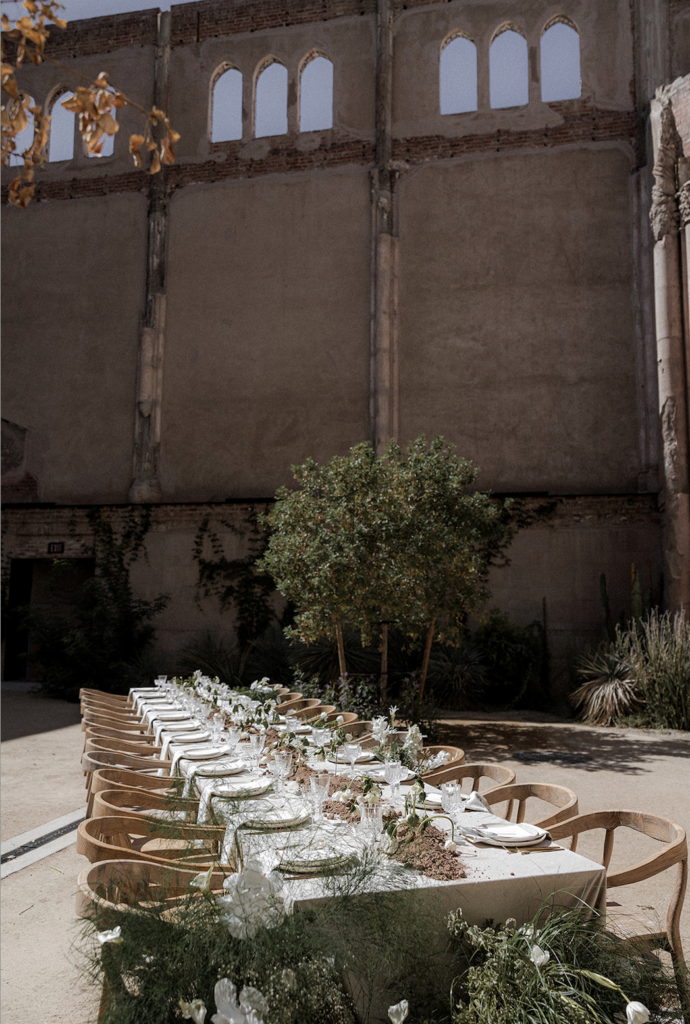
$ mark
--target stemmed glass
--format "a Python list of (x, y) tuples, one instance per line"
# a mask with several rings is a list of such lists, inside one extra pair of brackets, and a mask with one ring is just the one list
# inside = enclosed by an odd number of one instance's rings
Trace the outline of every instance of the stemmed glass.
[(315, 820), (322, 820), (323, 816), (322, 805), (328, 796), (331, 777), (328, 772), (310, 776), (310, 784), (311, 796)]
[(264, 733), (250, 733), (249, 737), (250, 757), (254, 764), (254, 767), (258, 769), (260, 759), (265, 743), (266, 738)]
[(354, 777), (355, 771), (355, 765), (362, 752), (362, 745), (356, 742), (345, 743), (343, 748), (346, 756), (350, 762), (351, 769), (351, 773)]
[(391, 760), (384, 763), (384, 778), (391, 788), (391, 792), (390, 796), (391, 802), (395, 802), (399, 798), (400, 792), (400, 784), (405, 774), (405, 769), (399, 760)]
[(225, 730), (224, 737), (225, 744), (226, 744), (230, 753), (235, 753), (238, 744), (240, 740), (241, 731), (233, 727), (230, 727)]
[(285, 790), (285, 781), (289, 773), (292, 763), (292, 752), (279, 752), (274, 754), (273, 758), (268, 763), (268, 769), (279, 781), (278, 792), (282, 794)]
[(462, 800), (461, 785), (456, 781), (452, 781), (441, 784), (442, 800), (442, 808), (454, 819), (457, 814), (463, 809)]

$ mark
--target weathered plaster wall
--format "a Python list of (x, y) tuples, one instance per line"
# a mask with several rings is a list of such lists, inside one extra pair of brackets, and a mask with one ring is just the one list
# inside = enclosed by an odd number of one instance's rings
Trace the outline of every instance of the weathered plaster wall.
[(38, 499), (56, 502), (125, 501), (132, 471), (133, 396), (145, 266), (146, 204), (140, 196), (124, 195), (29, 207), (25, 210), (3, 209), (3, 416), (27, 430), (26, 470), (38, 481)]
[(368, 320), (368, 180), (365, 170), (355, 169), (309, 176), (278, 177), (190, 189), (176, 194), (171, 205), (168, 328), (163, 395), (162, 479), (165, 494), (178, 500), (272, 495), (278, 485), (289, 482), (289, 465), (310, 456), (325, 460), (367, 436)]
[(566, 493), (637, 490), (638, 463), (631, 289), (629, 155), (619, 149), (596, 149), (487, 158), (455, 164), (431, 163), (400, 181), (400, 382), (401, 437), (442, 433), (482, 468), (482, 485), (501, 490), (544, 490)]

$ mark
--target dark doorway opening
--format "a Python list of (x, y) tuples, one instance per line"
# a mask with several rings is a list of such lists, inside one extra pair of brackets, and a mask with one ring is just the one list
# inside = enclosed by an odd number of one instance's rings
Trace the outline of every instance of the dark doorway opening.
[(5, 650), (4, 680), (24, 680), (37, 678), (37, 667), (31, 662), (31, 636), (26, 624), (26, 614), (29, 609), (51, 612), (67, 618), (80, 598), (83, 584), (94, 575), (95, 564), (93, 558), (69, 559), (71, 572), (60, 576), (60, 586), (56, 587), (52, 571), (55, 563), (53, 559), (11, 559), (10, 568), (6, 622), (4, 628)]

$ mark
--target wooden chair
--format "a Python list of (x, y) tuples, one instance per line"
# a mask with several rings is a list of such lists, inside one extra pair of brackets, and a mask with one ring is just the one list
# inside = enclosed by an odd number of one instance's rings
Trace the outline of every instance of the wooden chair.
[(139, 729), (145, 732), (150, 732), (150, 727), (148, 723), (133, 715), (123, 715), (99, 712), (85, 711), (82, 716), (82, 731), (89, 725), (93, 725), (124, 729)]
[(311, 699), (306, 699), (300, 702), (303, 706), (299, 708), (293, 708), (288, 711), (291, 716), (297, 717), (305, 721), (313, 716), (316, 711), (323, 707), (315, 697)]
[(113, 713), (122, 714), (136, 714), (134, 706), (127, 703), (123, 703), (95, 697), (82, 697), (80, 703), (81, 712), (83, 712), (89, 709), (102, 709)]
[(142, 790), (164, 797), (181, 792), (183, 781), (181, 777), (162, 777), (124, 768), (109, 767), (96, 769), (91, 775), (91, 792), (94, 799), (98, 793), (107, 790), (133, 790), (138, 793)]
[[(641, 919), (637, 913), (628, 911), (623, 906), (613, 919), (612, 930), (620, 933), (628, 941), (644, 945), (649, 949), (664, 949), (671, 954), (678, 990), (686, 1018), (690, 1020), (690, 977), (683, 953), (680, 932), (680, 921), (688, 880), (688, 848), (685, 830), (675, 822), (659, 815), (629, 810), (602, 810), (574, 816), (549, 828), (552, 839), (559, 840), (572, 837), (571, 849), (576, 850), (579, 835), (585, 832), (600, 829), (604, 830), (602, 862), (607, 872), (607, 889), (633, 884), (654, 876), (678, 864), (676, 883), (667, 911), (665, 929), (659, 930), (655, 923)], [(608, 873), (614, 846), (615, 831), (620, 828), (628, 828), (664, 844), (663, 849), (632, 866), (616, 872)]]
[(93, 803), (92, 784), (93, 773), (100, 768), (128, 768), (154, 775), (169, 776), (172, 764), (172, 760), (165, 760), (142, 757), (130, 753), (102, 750), (104, 751), (86, 751), (82, 757), (82, 766), (87, 778), (86, 784), (87, 790), (87, 815), (91, 816)]
[(128, 731), (103, 727), (93, 727), (89, 725), (84, 731), (84, 749), (86, 749), (86, 745), (89, 740), (100, 741), (118, 740), (143, 746), (154, 746), (155, 742), (153, 736), (133, 731)]
[(320, 705), (319, 698), (301, 698), (295, 699), (277, 706), (276, 711), (283, 716), (287, 714), (294, 715), (299, 711), (312, 709)]
[[(190, 888), (190, 883), (199, 872), (194, 868), (183, 868), (151, 861), (115, 859), (89, 864), (79, 873), (76, 901), (76, 910), (78, 917), (91, 918), (96, 908), (99, 912), (99, 925), (108, 926), (111, 922), (103, 913), (113, 912), (112, 925), (116, 924), (118, 914), (140, 903), (148, 904), (163, 902), (173, 907), (195, 890)], [(221, 894), (225, 874), (219, 870), (211, 875), (211, 889)]]
[[(302, 693), (294, 691), (290, 691), (283, 695), (282, 704), (290, 703), (294, 700), (301, 700), (303, 696)], [(278, 705), (279, 708), (281, 705)]]
[(351, 732), (350, 726), (357, 722), (358, 722), (358, 715), (353, 712), (343, 712), (336, 709), (328, 715), (327, 720), (330, 723), (335, 722), (337, 718), (342, 716), (343, 720), (342, 726), (343, 728), (347, 727), (347, 731)]
[(532, 824), (544, 828), (550, 828), (552, 824), (563, 821), (578, 813), (578, 797), (573, 791), (563, 786), (541, 783), (522, 783), (495, 787), (482, 794), (491, 806), (507, 801), (507, 812), (499, 816), (512, 820), (513, 807), (517, 801), (516, 823), (524, 822), (527, 799), (533, 797), (552, 805), (559, 810)]
[(450, 767), (464, 764), (465, 754), (463, 750), (454, 746), (438, 745), (433, 745), (428, 747), (423, 747), (422, 752), (422, 757), (431, 757), (443, 751), (449, 754), (449, 759), (444, 765), (423, 773), (424, 781), (436, 785), (436, 778)]
[(97, 737), (93, 738), (87, 738), (85, 745), (85, 752), (91, 751), (104, 750), (129, 753), (144, 757), (157, 757), (161, 754), (162, 747), (151, 744), (126, 741), (110, 737)]
[(92, 817), (99, 817), (124, 815), (160, 821), (183, 821), (189, 824), (196, 822), (199, 800), (170, 794), (157, 793), (147, 788), (117, 788), (95, 792), (94, 796)]
[(435, 777), (433, 783), (437, 787), (446, 782), (457, 781), (462, 785), (463, 780), (470, 779), (471, 783), (470, 792), (478, 791), (483, 778), (491, 779), (496, 786), (510, 785), (515, 781), (516, 775), (513, 770), (496, 764), (482, 763), (467, 764), (463, 763), (440, 769), (437, 775), (434, 771)]
[(129, 695), (119, 695), (95, 689), (85, 688), (81, 688), (79, 692), (80, 701), (89, 700), (99, 700), (116, 705), (127, 706), (131, 705), (131, 701)]
[(316, 707), (309, 709), (307, 714), (298, 713), (303, 720), (312, 723), (316, 722), (324, 711), (326, 714), (326, 720), (328, 720), (328, 716), (333, 712), (334, 716), (339, 713), (334, 705), (330, 705), (318, 704)]
[(142, 860), (162, 864), (179, 861), (179, 867), (195, 867), (199, 870), (208, 869), (212, 863), (217, 864), (226, 830), (224, 826), (203, 826), (174, 823), (174, 830), (160, 822), (156, 822), (132, 815), (122, 814), (88, 818), (79, 824), (77, 832), (77, 852), (87, 857), (91, 863), (111, 859)]

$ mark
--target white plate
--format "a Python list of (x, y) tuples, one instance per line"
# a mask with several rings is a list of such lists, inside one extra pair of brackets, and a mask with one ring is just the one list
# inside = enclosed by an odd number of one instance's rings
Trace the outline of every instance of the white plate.
[(226, 799), (240, 799), (252, 796), (262, 795), (268, 791), (273, 785), (273, 780), (262, 779), (255, 779), (239, 780), (236, 782), (231, 782), (217, 789), (222, 791), (222, 796)]
[[(364, 773), (369, 775), (377, 781), (383, 781), (385, 784), (384, 768), (383, 764), (380, 763), (375, 766), (365, 769)], [(401, 781), (404, 782), (414, 778), (415, 774), (411, 769), (406, 769), (406, 774)]]
[[(311, 726), (307, 725), (303, 725), (298, 727), (294, 730), (295, 734), (301, 735), (310, 734), (311, 732)], [(278, 732), (284, 733), (287, 731), (287, 727), (284, 725), (279, 725), (275, 727)]]
[(498, 846), (527, 846), (541, 843), (549, 835), (544, 829), (527, 823), (519, 824), (497, 823), (481, 825), (474, 827), (480, 836), (481, 841)]
[(236, 775), (246, 771), (248, 767), (244, 761), (235, 761), (229, 762), (225, 760), (220, 760), (198, 765), (194, 770), (194, 774), (198, 776), (212, 778)]
[(207, 760), (216, 759), (225, 755), (227, 751), (218, 747), (202, 746), (197, 746), (183, 749), (181, 756), (185, 759), (200, 760)]

